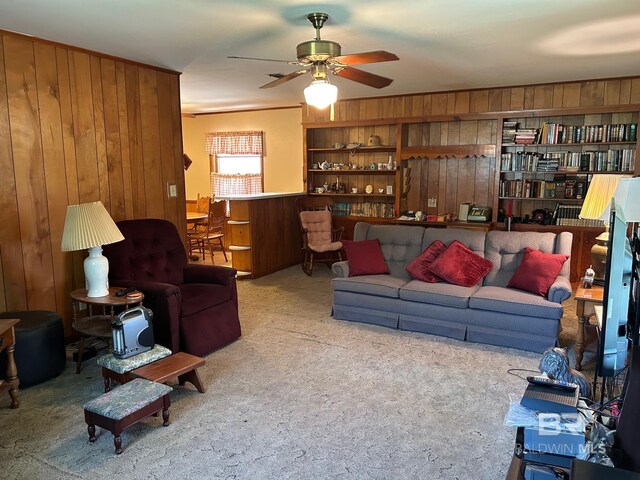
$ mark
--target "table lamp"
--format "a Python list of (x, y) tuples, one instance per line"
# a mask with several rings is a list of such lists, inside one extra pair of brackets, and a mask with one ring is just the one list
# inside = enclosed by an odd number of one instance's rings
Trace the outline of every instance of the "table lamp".
[(61, 251), (74, 251), (88, 249), (89, 255), (84, 261), (84, 272), (88, 297), (102, 297), (108, 295), (108, 274), (109, 268), (107, 258), (102, 255), (102, 245), (114, 243), (125, 239), (122, 234), (101, 202), (94, 202), (68, 206), (66, 216), (61, 244)]
[[(640, 223), (640, 176), (633, 178), (622, 178), (617, 187), (614, 194), (614, 198), (617, 204), (622, 210), (623, 216), (627, 223)], [(599, 219), (609, 219), (610, 209), (609, 204)]]
[(590, 183), (579, 217), (583, 219), (593, 219), (604, 220), (605, 231), (596, 238), (596, 242), (591, 249), (592, 267), (595, 273), (594, 279), (594, 283), (600, 285), (604, 285), (604, 279), (609, 233), (609, 211), (611, 200), (621, 179), (625, 177), (624, 175), (610, 174), (594, 174)]

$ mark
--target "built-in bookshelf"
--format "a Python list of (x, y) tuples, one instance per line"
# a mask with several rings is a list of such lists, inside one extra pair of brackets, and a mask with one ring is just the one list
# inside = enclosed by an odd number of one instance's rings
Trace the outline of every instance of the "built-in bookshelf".
[(397, 201), (396, 190), (400, 173), (399, 166), (396, 159), (397, 125), (371, 125), (366, 127), (362, 126), (351, 126), (320, 128), (309, 128), (305, 130), (306, 142), (306, 169), (305, 173), (307, 193), (311, 195), (332, 197), (334, 204), (333, 211), (335, 216), (349, 216), (391, 218), (395, 216)]
[(577, 217), (594, 174), (633, 174), (636, 168), (638, 112), (616, 112), (550, 117), (505, 118), (502, 123), (502, 136), (498, 185), (498, 208), (504, 214), (522, 218), (540, 209), (553, 213), (554, 222), (559, 225), (586, 226), (596, 226)]

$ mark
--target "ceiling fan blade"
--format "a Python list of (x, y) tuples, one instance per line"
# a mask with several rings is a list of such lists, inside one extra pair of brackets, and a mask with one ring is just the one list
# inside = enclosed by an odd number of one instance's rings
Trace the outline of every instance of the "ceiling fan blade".
[(308, 72), (305, 68), (291, 73), (266, 84), (261, 86), (260, 89), (270, 88), (274, 87), (293, 79)]
[(341, 69), (337, 69), (333, 72), (338, 76), (376, 88), (382, 88), (387, 86), (393, 82), (393, 80), (388, 78), (377, 75), (354, 68), (345, 68)]
[(380, 50), (376, 51), (358, 53), (338, 56), (331, 59), (333, 61), (345, 65), (355, 65), (399, 60), (399, 57), (392, 53)]
[(275, 62), (286, 63), (293, 65), (297, 65), (300, 63), (296, 61), (291, 61), (275, 59), (269, 59), (261, 58), (249, 57), (231, 56), (227, 56), (227, 58), (232, 59), (252, 60), (265, 61)]

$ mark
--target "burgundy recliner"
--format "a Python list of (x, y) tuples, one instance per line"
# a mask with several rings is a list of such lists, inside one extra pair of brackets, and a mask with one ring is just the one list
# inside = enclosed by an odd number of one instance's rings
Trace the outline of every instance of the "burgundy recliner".
[(198, 356), (203, 356), (236, 340), (242, 334), (239, 320), (235, 269), (218, 266), (188, 264), (184, 245), (174, 224), (163, 219), (139, 219), (116, 222), (125, 239), (120, 242), (103, 246), (103, 252), (109, 261), (109, 276), (110, 286), (134, 287), (145, 294), (143, 305), (152, 310), (155, 341), (175, 352), (183, 351)]

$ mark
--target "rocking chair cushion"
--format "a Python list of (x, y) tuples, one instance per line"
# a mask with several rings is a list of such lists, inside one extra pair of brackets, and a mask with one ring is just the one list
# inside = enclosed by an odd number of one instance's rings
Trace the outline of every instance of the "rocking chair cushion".
[(306, 234), (308, 248), (316, 252), (320, 253), (340, 250), (343, 246), (341, 242), (332, 240), (332, 234), (331, 212), (327, 210), (319, 211), (304, 211), (300, 212), (300, 219)]

